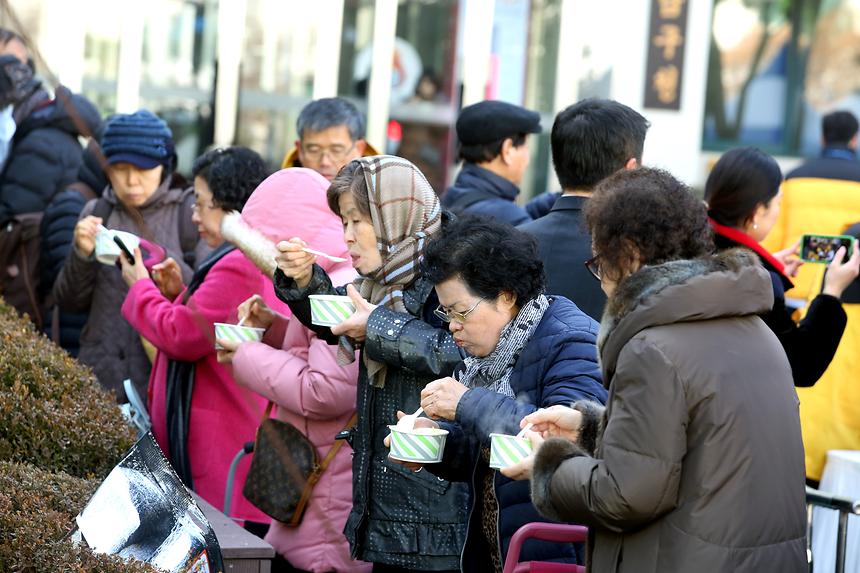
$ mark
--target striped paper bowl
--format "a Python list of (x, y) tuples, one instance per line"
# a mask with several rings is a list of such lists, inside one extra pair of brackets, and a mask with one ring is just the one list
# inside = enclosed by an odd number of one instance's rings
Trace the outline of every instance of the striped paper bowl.
[(496, 469), (502, 469), (517, 464), (532, 453), (532, 448), (530, 440), (525, 437), (519, 438), (515, 436), (495, 433), (491, 433), (490, 467)]
[(396, 460), (421, 463), (437, 463), (441, 461), (448, 430), (433, 428), (418, 428), (411, 430), (398, 429), (395, 425), (390, 425), (391, 436), (390, 447), (390, 457)]
[[(222, 339), (238, 342), (256, 342), (262, 339), (265, 329), (260, 328), (223, 323), (214, 323), (215, 333), (215, 340)], [(216, 342), (215, 349), (222, 349)]]
[(348, 296), (326, 295), (310, 295), (309, 298), (311, 307), (312, 323), (319, 326), (333, 326), (342, 322), (351, 316), (355, 311), (355, 307), (352, 301)]

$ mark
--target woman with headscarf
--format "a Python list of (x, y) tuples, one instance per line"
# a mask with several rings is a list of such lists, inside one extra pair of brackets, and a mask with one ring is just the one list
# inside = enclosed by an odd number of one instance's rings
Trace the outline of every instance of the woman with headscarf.
[[(442, 232), (443, 222), (439, 200), (421, 172), (405, 159), (385, 155), (354, 160), (343, 168), (328, 189), (328, 207), (342, 219), (348, 252), (360, 277), (345, 288), (334, 289), (327, 274), (303, 248), (312, 247), (298, 237), (279, 244), (278, 268), (274, 276), (277, 295), (290, 305), (293, 315), (330, 344), (338, 344), (341, 361), (354, 360), (354, 348), (361, 347), (357, 403), (358, 421), (349, 438), (353, 447), (353, 507), (344, 530), (355, 558), (374, 563), (374, 571), (458, 571), (464, 542), (468, 490), (461, 484), (453, 484), (425, 472), (414, 472), (389, 460), (383, 441), (398, 410), (413, 411), (419, 406), (421, 390), (430, 382), (451, 373), (463, 357), (434, 311), (438, 303), (431, 284), (420, 275), (418, 263), (426, 242)], [(348, 294), (357, 310), (348, 320), (330, 328), (311, 325), (309, 294)]]

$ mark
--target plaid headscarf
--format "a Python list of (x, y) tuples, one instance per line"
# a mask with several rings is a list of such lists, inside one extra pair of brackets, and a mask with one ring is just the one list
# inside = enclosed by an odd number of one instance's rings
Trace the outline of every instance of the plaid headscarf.
[[(368, 199), (372, 222), (383, 264), (367, 276), (360, 277), (353, 283), (361, 296), (374, 305), (382, 305), (399, 312), (406, 312), (403, 300), (403, 290), (417, 278), (419, 263), (425, 244), (441, 232), (441, 206), (437, 196), (421, 171), (409, 161), (399, 157), (382, 155), (366, 157), (354, 161), (361, 163), (356, 175), (363, 174), (368, 190)], [(385, 365), (369, 359), (365, 352), (364, 357), (370, 381), (376, 387), (384, 387), (386, 372)], [(342, 338), (340, 362), (351, 362), (355, 359), (351, 343)]]

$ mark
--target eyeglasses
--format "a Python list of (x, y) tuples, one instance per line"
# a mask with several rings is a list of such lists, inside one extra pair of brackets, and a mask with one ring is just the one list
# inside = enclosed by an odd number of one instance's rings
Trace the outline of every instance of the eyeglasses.
[(332, 160), (337, 161), (345, 159), (350, 152), (355, 148), (357, 142), (353, 142), (348, 148), (341, 145), (335, 145), (328, 148), (316, 145), (302, 145), (303, 154), (308, 158), (317, 161), (321, 160), (323, 156), (327, 154)]
[(456, 311), (447, 309), (440, 304), (434, 311), (434, 314), (444, 322), (449, 323), (453, 320), (455, 320), (460, 323), (465, 323), (468, 315), (474, 311), (480, 303), (487, 299), (481, 298), (470, 308), (466, 311), (461, 313)]
[(599, 281), (601, 280), (601, 271), (600, 256), (596, 255), (584, 262), (584, 264), (588, 271)]
[(196, 202), (192, 203), (192, 211), (196, 212), (200, 212), (204, 210), (213, 210), (218, 208), (216, 205), (212, 204), (201, 205)]

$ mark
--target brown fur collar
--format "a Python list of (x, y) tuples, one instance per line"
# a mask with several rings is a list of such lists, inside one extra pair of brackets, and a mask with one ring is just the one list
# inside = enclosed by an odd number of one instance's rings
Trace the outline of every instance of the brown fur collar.
[[(608, 302), (602, 319), (598, 341), (601, 360), (611, 374), (617, 353), (626, 341), (640, 330), (654, 325), (691, 320), (701, 320), (731, 315), (735, 316), (765, 312), (773, 305), (773, 290), (770, 277), (755, 254), (744, 248), (735, 248), (697, 259), (672, 261), (642, 268), (622, 281)], [(706, 297), (699, 291), (673, 289), (672, 296), (662, 301), (660, 295), (671, 287), (678, 287), (702, 277), (718, 282), (721, 287), (715, 290), (728, 296)], [(649, 313), (641, 313), (640, 320), (625, 320), (644, 307), (649, 307)], [(609, 341), (624, 322), (621, 340)], [(662, 312), (655, 312), (653, 307), (659, 307)], [(746, 296), (731, 296), (741, 292)]]

